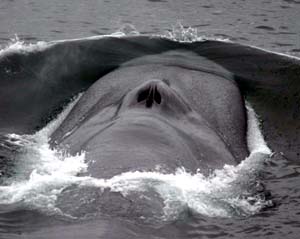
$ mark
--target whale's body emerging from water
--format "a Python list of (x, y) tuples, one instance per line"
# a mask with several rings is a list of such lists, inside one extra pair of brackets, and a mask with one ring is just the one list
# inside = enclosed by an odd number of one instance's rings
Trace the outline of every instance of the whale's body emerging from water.
[(200, 57), (190, 52), (183, 50), (172, 50), (159, 54), (143, 56), (124, 63), (116, 69), (102, 77), (89, 88), (73, 109), (64, 122), (52, 136), (53, 144), (64, 148), (68, 147), (72, 155), (83, 150), (87, 152), (86, 157), (90, 165), (89, 173), (94, 177), (111, 177), (126, 171), (138, 170), (147, 171), (158, 168), (165, 172), (174, 172), (176, 168), (183, 167), (194, 172), (200, 168), (204, 171), (214, 168), (221, 168), (226, 164), (236, 164), (247, 156), (246, 136), (246, 117), (243, 99), (234, 81), (214, 74), (217, 66), (211, 62), (206, 62)]
[[(181, 43), (158, 37), (134, 36), (132, 37), (104, 37), (65, 41), (51, 42), (36, 50), (15, 50), (2, 52), (0, 62), (1, 87), (0, 92), (0, 133), (31, 133), (45, 125), (62, 107), (71, 97), (84, 90), (89, 89), (72, 114), (54, 135), (54, 139), (60, 142), (67, 140), (66, 134), (73, 130), (78, 131), (99, 113), (99, 121), (95, 119), (99, 131), (104, 121), (114, 123), (121, 113), (126, 116), (126, 111), (133, 115), (143, 111), (153, 118), (159, 115), (169, 123), (175, 118), (180, 122), (186, 122), (179, 117), (195, 117), (217, 134), (232, 156), (239, 161), (247, 154), (245, 147), (245, 127), (244, 98), (251, 102), (260, 117), (265, 135), (273, 149), (295, 158), (299, 153), (298, 147), (299, 141), (298, 133), (299, 125), (299, 59), (233, 43), (209, 40), (190, 43)], [(196, 134), (197, 127), (194, 121), (193, 130), (191, 125), (185, 126)], [(155, 100), (155, 96), (160, 96), (160, 102)], [(73, 134), (69, 134), (70, 140)]]
[(180, 166), (193, 173), (200, 169), (207, 174), (212, 169), (221, 168), (226, 164), (236, 164), (249, 155), (246, 139), (247, 119), (245, 108), (245, 98), (251, 103), (262, 119), (263, 131), (272, 149), (295, 158), (299, 153), (300, 137), (298, 133), (300, 127), (299, 114), (300, 86), (299, 78), (300, 66), (298, 59), (268, 52), (258, 49), (233, 43), (216, 41), (206, 41), (190, 43), (181, 43), (162, 38), (143, 36), (134, 37), (106, 37), (48, 43), (43, 49), (29, 52), (4, 52), (0, 59), (0, 132), (24, 134), (33, 132), (45, 125), (62, 107), (73, 96), (84, 90), (83, 95), (69, 114), (51, 137), (51, 145), (66, 150), (73, 155), (84, 150), (89, 164), (88, 174), (94, 177), (108, 178), (126, 171), (158, 171), (172, 173)]

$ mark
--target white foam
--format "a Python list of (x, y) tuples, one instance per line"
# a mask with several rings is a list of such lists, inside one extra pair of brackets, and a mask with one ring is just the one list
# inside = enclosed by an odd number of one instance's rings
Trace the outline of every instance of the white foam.
[[(120, 38), (128, 36), (135, 36), (140, 35), (139, 31), (132, 25), (126, 24), (117, 31), (111, 34), (103, 35), (98, 35), (82, 38), (77, 38), (61, 40), (57, 40), (48, 42), (44, 41), (39, 41), (35, 43), (29, 43), (22, 40), (16, 35), (8, 44), (0, 49), (0, 57), (13, 52), (27, 53), (39, 51), (42, 51), (56, 44), (66, 42), (73, 42), (85, 40), (94, 40), (106, 38)], [(218, 37), (209, 37), (198, 33), (197, 28), (189, 27), (184, 27), (181, 23), (177, 23), (172, 29), (171, 31), (167, 31), (165, 34), (155, 35), (152, 36), (157, 37), (166, 38), (174, 41), (183, 42), (200, 42), (206, 40), (213, 40), (224, 41), (228, 42), (231, 40), (227, 39)]]
[[(75, 184), (82, 187), (89, 186), (101, 189), (108, 188), (112, 191), (121, 192), (125, 196), (133, 191), (145, 191), (151, 188), (158, 192), (164, 200), (165, 204), (164, 212), (166, 220), (177, 218), (179, 214), (187, 208), (204, 215), (210, 216), (229, 217), (235, 214), (246, 215), (253, 214), (269, 203), (258, 197), (253, 199), (247, 190), (250, 182), (256, 179), (254, 173), (261, 168), (265, 159), (271, 152), (264, 140), (259, 128), (259, 123), (253, 109), (247, 103), (248, 121), (248, 129), (247, 138), (250, 155), (237, 166), (225, 165), (223, 169), (214, 171), (209, 177), (205, 177), (200, 171), (193, 175), (180, 168), (173, 174), (165, 174), (157, 172), (126, 172), (108, 179), (98, 179), (90, 177), (81, 177), (76, 175), (86, 170), (87, 166), (84, 160), (85, 154), (84, 152), (75, 156), (71, 156), (59, 151), (51, 149), (48, 144), (48, 139), (51, 134), (59, 125), (77, 101), (76, 100), (68, 106), (58, 118), (40, 131), (33, 135), (9, 135), (13, 143), (23, 147), (23, 151), (19, 158), (16, 167), (17, 175), (8, 181), (5, 186), (0, 186), (0, 204), (8, 204), (22, 202), (26, 205), (50, 212), (57, 212), (55, 205), (56, 199), (62, 190), (70, 185)], [(195, 28), (185, 28), (179, 24), (172, 31), (160, 36), (176, 41), (190, 42), (207, 40), (207, 37), (200, 36)], [(0, 55), (15, 51), (28, 52), (42, 50), (51, 45), (62, 41), (56, 41), (48, 43), (40, 42), (33, 44), (26, 44), (17, 38), (9, 45), (0, 51)], [(106, 37), (122, 37), (127, 35), (121, 31), (111, 35), (97, 36), (83, 39), (99, 39)], [(212, 38), (216, 40), (226, 41), (226, 39)], [(77, 41), (82, 39), (74, 39), (69, 41)]]
[(201, 170), (193, 175), (180, 168), (173, 174), (165, 174), (157, 172), (125, 172), (108, 179), (98, 179), (90, 177), (81, 177), (76, 175), (86, 170), (87, 166), (84, 160), (84, 152), (75, 156), (71, 156), (50, 148), (47, 142), (48, 137), (68, 113), (77, 101), (74, 101), (56, 120), (34, 135), (28, 136), (9, 135), (20, 144), (24, 145), (24, 151), (19, 160), (19, 165), (17, 169), (18, 174), (8, 185), (0, 187), (0, 203), (6, 204), (22, 202), (28, 206), (52, 213), (60, 212), (55, 206), (56, 198), (62, 190), (69, 185), (76, 184), (81, 187), (90, 186), (101, 189), (109, 187), (111, 191), (120, 192), (125, 196), (133, 191), (145, 192), (150, 188), (155, 190), (163, 199), (165, 203), (165, 220), (172, 220), (176, 218), (187, 208), (204, 215), (210, 216), (229, 217), (234, 214), (247, 215), (255, 213), (261, 209), (267, 202), (257, 197), (251, 204), (245, 195), (249, 182), (254, 179), (253, 172), (259, 168), (266, 157), (271, 152), (264, 141), (253, 109), (248, 104), (248, 144), (251, 152), (250, 156), (237, 166), (225, 165), (222, 170), (215, 170), (208, 178), (201, 174)]
[[(214, 40), (224, 42), (231, 42), (228, 38), (224, 38), (218, 37), (208, 36), (202, 33), (200, 34), (197, 29), (198, 28), (189, 27), (185, 27), (179, 22), (173, 26), (172, 30), (168, 31), (164, 34), (160, 35), (157, 36), (165, 38), (175, 41), (182, 42), (200, 42), (208, 40)], [(215, 29), (209, 29), (212, 30), (217, 30)]]
[[(254, 174), (261, 167), (264, 159), (272, 152), (267, 146), (259, 129), (259, 123), (253, 109), (247, 103), (248, 121), (248, 131), (247, 138), (250, 156), (237, 166), (227, 165), (221, 170), (216, 170), (207, 178), (200, 171), (193, 175), (180, 168), (173, 174), (165, 174), (157, 172), (125, 172), (110, 179), (98, 179), (90, 177), (79, 177), (78, 173), (86, 171), (87, 165), (84, 160), (85, 154), (84, 152), (75, 156), (71, 156), (59, 151), (50, 148), (48, 142), (49, 137), (52, 133), (64, 119), (78, 100), (80, 96), (67, 107), (59, 117), (34, 135), (9, 135), (13, 143), (23, 147), (23, 151), (19, 158), (16, 167), (16, 176), (7, 181), (5, 186), (0, 186), (0, 203), (8, 204), (22, 202), (28, 206), (56, 213), (57, 209), (55, 205), (57, 197), (64, 188), (72, 184), (76, 184), (81, 187), (90, 186), (101, 189), (109, 187), (111, 191), (120, 192), (125, 196), (133, 191), (145, 191), (151, 188), (161, 195), (165, 203), (164, 211), (166, 220), (177, 218), (179, 214), (187, 208), (204, 215), (211, 216), (229, 217), (234, 214), (247, 215), (255, 213), (261, 209), (267, 202), (260, 198), (253, 199), (252, 195), (248, 195), (247, 189), (251, 181), (255, 180)], [(198, 35), (197, 30), (192, 28), (185, 28), (179, 24), (170, 32), (162, 37), (166, 37), (172, 40), (189, 42), (206, 40), (207, 38)], [(34, 44), (26, 44), (17, 38), (14, 42), (4, 49), (0, 51), (0, 55), (15, 51), (28, 52), (42, 50), (48, 46), (62, 41), (57, 41), (49, 43), (42, 42)], [(126, 35), (124, 32), (120, 31), (114, 34), (103, 36), (95, 36), (87, 39), (99, 39), (105, 37), (122, 37)], [(70, 41), (83, 40), (81, 39), (74, 39)]]
[(4, 47), (3, 46), (1, 50), (0, 48), (0, 56), (3, 56), (7, 54), (15, 52), (26, 53), (37, 51), (41, 51), (47, 48), (49, 45), (47, 42), (43, 41), (39, 41), (35, 43), (26, 43), (18, 38), (17, 34), (14, 39), (10, 39), (12, 40)]
[(249, 151), (253, 154), (257, 152), (267, 154), (271, 154), (271, 150), (270, 149), (267, 145), (259, 128), (259, 123), (258, 118), (255, 112), (249, 103), (246, 103), (246, 107), (248, 114), (247, 113), (248, 123), (247, 121), (248, 126), (247, 133), (247, 142)]
[[(25, 53), (37, 51), (41, 51), (57, 43), (66, 42), (78, 41), (85, 40), (94, 40), (111, 37), (120, 38), (128, 36), (133, 36), (140, 35), (139, 31), (131, 24), (126, 24), (117, 31), (111, 34), (103, 35), (97, 35), (89, 37), (72, 39), (59, 40), (47, 42), (43, 41), (39, 41), (35, 43), (26, 43), (19, 39), (17, 35), (11, 41), (8, 45), (0, 49), (0, 56), (13, 52), (20, 52)], [(191, 27), (185, 27), (179, 22), (172, 27), (172, 30), (168, 31), (164, 34), (157, 35), (153, 34), (154, 37), (166, 38), (170, 40), (181, 42), (201, 42), (207, 40), (213, 40), (223, 42), (232, 42), (230, 39), (226, 38), (210, 36), (198, 32), (197, 28)], [(264, 49), (253, 45), (247, 45), (250, 47), (263, 51), (293, 59), (300, 60), (299, 57)], [(220, 30), (218, 29), (207, 29), (210, 30)]]
[[(200, 42), (208, 40), (211, 40), (223, 42), (226, 42), (235, 43), (232, 41), (228, 38), (217, 37), (213, 36), (209, 36), (202, 32), (203, 33), (198, 32), (197, 28), (189, 27), (185, 27), (180, 23), (178, 23), (173, 26), (171, 31), (167, 31), (165, 34), (159, 35), (157, 36), (180, 42)], [(287, 53), (282, 53), (266, 49), (252, 45), (244, 45), (250, 47), (254, 49), (256, 49), (273, 54), (286, 57), (291, 59), (300, 60), (300, 57), (294, 56)], [(213, 30), (216, 31), (220, 32), (220, 29), (209, 29), (205, 32)]]
[[(84, 40), (94, 40), (111, 37), (118, 38), (134, 34), (132, 33), (126, 33), (118, 31), (118, 32), (113, 33), (108, 35), (99, 35), (83, 38), (79, 38), (60, 40), (52, 41), (48, 42), (44, 41), (39, 41), (35, 43), (29, 43), (19, 39), (17, 35), (5, 46), (0, 47), (0, 56), (4, 56), (8, 54), (16, 52), (23, 53), (27, 53), (39, 51), (42, 51), (58, 43), (68, 42), (72, 42)], [(138, 31), (133, 35), (139, 35)]]
[(47, 207), (54, 208), (56, 196), (69, 182), (75, 181), (73, 179), (79, 171), (84, 171), (87, 165), (84, 162), (84, 152), (75, 156), (71, 156), (59, 151), (50, 148), (48, 143), (49, 137), (54, 130), (58, 127), (74, 106), (81, 96), (80, 94), (72, 101), (56, 119), (48, 124), (45, 128), (33, 135), (23, 135), (9, 134), (8, 136), (12, 143), (23, 147), (23, 148), (17, 160), (15, 168), (16, 174), (15, 176), (7, 180), (6, 185), (0, 187), (0, 203), (4, 204), (8, 204), (20, 202), (24, 202), (25, 204), (39, 208), (44, 208), (46, 204)]

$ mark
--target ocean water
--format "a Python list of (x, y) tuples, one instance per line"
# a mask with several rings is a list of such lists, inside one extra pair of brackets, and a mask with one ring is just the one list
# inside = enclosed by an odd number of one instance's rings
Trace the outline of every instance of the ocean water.
[(253, 45), (284, 53), (299, 54), (300, 48), (299, 34), (300, 24), (298, 20), (300, 4), (298, 0), (228, 0), (224, 1), (212, 0), (184, 0), (124, 0), (120, 1), (106, 0), (54, 0), (50, 1), (42, 0), (1, 0), (0, 5), (0, 44), (6, 44), (17, 34), (20, 39), (32, 42), (42, 40), (46, 41), (85, 37), (93, 35), (109, 34), (120, 29), (126, 29), (126, 25), (131, 24), (141, 33), (156, 34), (162, 34), (172, 29), (178, 22), (185, 26), (190, 26), (197, 29), (198, 33), (202, 35), (226, 38), (239, 42)]
[[(237, 167), (227, 166), (208, 177), (203, 176), (200, 171), (193, 176), (181, 168), (174, 174), (127, 172), (107, 180), (77, 176), (87, 168), (83, 152), (74, 157), (49, 148), (48, 137), (71, 108), (72, 104), (63, 111), (59, 118), (34, 135), (14, 135), (1, 136), (1, 153), (5, 154), (7, 147), (15, 152), (16, 165), (14, 167), (13, 177), (1, 178), (0, 195), (0, 238), (105, 238), (107, 227), (114, 232), (115, 238), (287, 238), (297, 239), (300, 232), (300, 165), (296, 159), (290, 160), (268, 148), (251, 106), (248, 107), (248, 144), (252, 154)], [(61, 40), (120, 32), (125, 34), (134, 32), (163, 35), (182, 40), (187, 40), (204, 37), (230, 40), (300, 57), (300, 30), (300, 2), (296, 0), (252, 1), (226, 1), (132, 0), (112, 1), (88, 0), (84, 1), (72, 0), (35, 1), (25, 0), (1, 0), (0, 5), (0, 45), (4, 51), (12, 49), (25, 49), (30, 51), (35, 48), (43, 47), (42, 41)], [(92, 202), (83, 197), (87, 201), (81, 204), (82, 197), (78, 197), (78, 204), (71, 204), (69, 208), (61, 208), (56, 205), (60, 191), (69, 186), (84, 188), (95, 188), (102, 192), (107, 189), (129, 197), (137, 192), (147, 198), (149, 192), (153, 192), (164, 199), (164, 206), (160, 216), (144, 226), (121, 219), (112, 221), (108, 217), (99, 218), (93, 211), (82, 218), (79, 212), (81, 205), (92, 207), (97, 201)]]

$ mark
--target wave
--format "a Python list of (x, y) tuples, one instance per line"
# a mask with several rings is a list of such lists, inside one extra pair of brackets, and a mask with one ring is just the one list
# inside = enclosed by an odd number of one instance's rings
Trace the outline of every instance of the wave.
[(48, 139), (51, 134), (59, 125), (81, 96), (79, 96), (60, 114), (57, 119), (48, 124), (45, 128), (33, 135), (22, 135), (10, 134), (9, 138), (16, 144), (24, 146), (22, 152), (16, 163), (16, 175), (6, 180), (6, 184), (0, 187), (0, 204), (8, 204), (21, 203), (27, 207), (51, 214), (66, 214), (56, 206), (56, 201), (62, 191), (69, 186), (74, 185), (81, 188), (90, 187), (100, 190), (108, 189), (112, 192), (119, 192), (125, 197), (134, 192), (144, 193), (154, 190), (164, 200), (164, 211), (163, 220), (172, 220), (179, 217), (184, 211), (189, 210), (206, 216), (215, 217), (249, 216), (256, 213), (271, 203), (263, 197), (257, 188), (260, 184), (255, 176), (262, 167), (263, 163), (271, 152), (267, 146), (259, 129), (258, 121), (254, 111), (249, 104), (247, 105), (248, 119), (248, 146), (251, 154), (237, 166), (225, 165), (223, 169), (214, 171), (207, 177), (202, 174), (200, 168), (196, 174), (190, 174), (180, 167), (174, 174), (166, 174), (158, 172), (125, 172), (108, 179), (100, 179), (87, 176), (78, 176), (86, 170), (85, 151), (75, 156), (71, 156), (61, 151), (51, 149), (48, 143)]
[[(118, 37), (133, 36), (137, 36), (141, 35), (134, 25), (130, 24), (126, 24), (115, 32), (107, 35), (97, 35), (89, 37), (73, 39), (69, 39), (52, 41), (48, 42), (44, 41), (38, 41), (35, 43), (26, 42), (19, 38), (17, 34), (5, 45), (0, 46), (0, 56), (8, 54), (12, 52), (17, 52), (24, 53), (29, 52), (42, 51), (54, 44), (62, 42), (70, 41), (89, 40), (93, 40), (100, 39), (108, 37)], [(187, 43), (196, 42), (200, 42), (208, 40), (218, 41), (223, 42), (232, 42), (228, 37), (212, 36), (207, 35), (203, 32), (199, 32), (196, 27), (185, 27), (180, 23), (176, 23), (172, 28), (172, 30), (169, 30), (162, 34), (152, 34), (153, 37), (157, 37), (164, 38), (174, 41), (181, 42), (189, 42)], [(283, 56), (300, 60), (300, 58), (290, 54), (267, 50), (263, 48), (251, 45), (248, 45), (254, 48), (267, 52)]]
[[(133, 192), (143, 193), (153, 189), (164, 200), (164, 220), (170, 220), (178, 217), (183, 211), (190, 210), (203, 215), (214, 217), (248, 216), (257, 213), (263, 208), (271, 204), (261, 193), (261, 186), (256, 176), (263, 167), (263, 163), (272, 152), (266, 144), (260, 131), (257, 117), (251, 106), (247, 103), (248, 123), (247, 138), (250, 155), (237, 166), (225, 165), (223, 169), (212, 171), (210, 175), (206, 177), (201, 172), (200, 168), (196, 174), (190, 174), (180, 167), (174, 174), (166, 174), (159, 172), (125, 172), (108, 179), (99, 179), (87, 176), (79, 176), (87, 170), (85, 159), (85, 152), (72, 156), (62, 151), (51, 149), (48, 143), (49, 137), (80, 98), (80, 94), (58, 117), (41, 130), (32, 135), (23, 135), (11, 134), (7, 136), (10, 143), (20, 145), (22, 149), (17, 159), (15, 167), (16, 174), (12, 177), (6, 179), (4, 184), (0, 187), (0, 204), (8, 204), (21, 203), (27, 207), (53, 214), (65, 214), (56, 205), (57, 200), (62, 191), (71, 185), (76, 185), (80, 187), (91, 187), (101, 190), (108, 189), (113, 192), (119, 192), (125, 197)], [(50, 42), (39, 42), (32, 44), (25, 43), (17, 38), (0, 51), (1, 56), (14, 52), (20, 52), (25, 53), (44, 50), (54, 44), (70, 40)], [(208, 38), (200, 36), (194, 28), (184, 28), (179, 24), (171, 31), (159, 37), (185, 42), (202, 41)], [(119, 31), (111, 35), (105, 36), (95, 36), (87, 39), (100, 39), (106, 37), (120, 37), (132, 34), (137, 35), (138, 31), (134, 30), (127, 32)], [(226, 41), (226, 39), (215, 39), (214, 40)], [(83, 39), (74, 39), (70, 41), (77, 41)]]

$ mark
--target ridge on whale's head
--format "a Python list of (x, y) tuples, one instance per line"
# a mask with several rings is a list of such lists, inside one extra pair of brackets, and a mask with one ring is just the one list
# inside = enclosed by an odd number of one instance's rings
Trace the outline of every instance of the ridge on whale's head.
[[(31, 52), (18, 51), (0, 55), (0, 70), (2, 79), (0, 99), (1, 112), (0, 129), (1, 133), (29, 134), (46, 125), (72, 96), (84, 91), (83, 96), (56, 131), (52, 133), (50, 142), (53, 147), (65, 147), (72, 155), (85, 150), (90, 159), (101, 162), (99, 168), (109, 160), (108, 166), (122, 164), (120, 172), (126, 171), (125, 167), (138, 170), (137, 164), (153, 169), (153, 165), (165, 163), (174, 167), (187, 166), (186, 168), (219, 168), (227, 164), (234, 164), (244, 159), (248, 152), (246, 142), (246, 121), (244, 99), (248, 100), (261, 118), (264, 133), (271, 147), (276, 151), (291, 155), (299, 155), (299, 126), (299, 78), (299, 60), (237, 43), (210, 40), (189, 43), (175, 42), (164, 38), (148, 36), (131, 36), (129, 37), (105, 37), (74, 40), (48, 43), (43, 50)], [(125, 159), (130, 157), (134, 160)]]
[(60, 146), (67, 146), (73, 154), (82, 150), (86, 152), (86, 158), (89, 163), (88, 173), (94, 177), (108, 178), (126, 171), (150, 171), (158, 169), (172, 174), (177, 168), (184, 167), (187, 171), (196, 172), (200, 167), (202, 172), (208, 173), (212, 166), (216, 168), (222, 168), (224, 163), (236, 164), (238, 161), (221, 138), (215, 128), (211, 126), (204, 117), (193, 109), (192, 105), (181, 90), (172, 85), (172, 81), (164, 79), (150, 78), (133, 86), (122, 98), (120, 103), (97, 109), (97, 104), (92, 113), (85, 118), (74, 131), (63, 139)]

